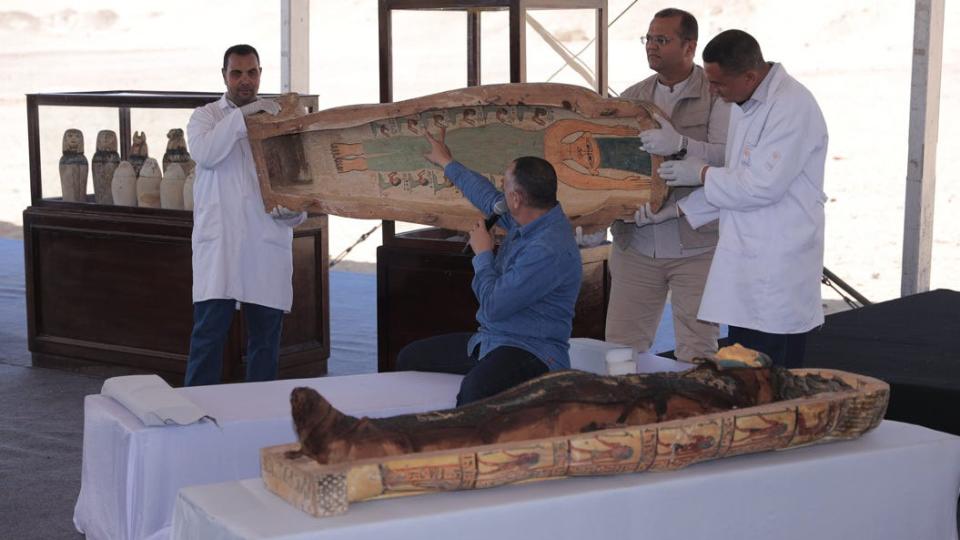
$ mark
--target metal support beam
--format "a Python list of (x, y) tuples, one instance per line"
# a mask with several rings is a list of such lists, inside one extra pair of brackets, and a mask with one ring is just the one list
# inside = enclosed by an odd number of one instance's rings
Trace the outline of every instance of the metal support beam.
[(510, 82), (514, 83), (521, 82), (526, 82), (526, 40), (525, 36), (526, 26), (526, 9), (524, 0), (511, 0), (509, 15), (509, 47), (510, 69)]
[(916, 0), (909, 128), (901, 289), (902, 296), (929, 291), (931, 258), (937, 145), (942, 63), (944, 16), (944, 0)]
[(309, 94), (309, 0), (281, 0), (281, 92), (296, 92), (302, 94)]
[(608, 21), (608, 5), (606, 0), (604, 0), (600, 8), (596, 9), (596, 46), (595, 63), (597, 86), (597, 91), (601, 96), (608, 97), (607, 47), (609, 26)]
[[(378, 9), (378, 34), (379, 52), (378, 56), (379, 70), (379, 91), (381, 103), (393, 102), (392, 25), (392, 12), (387, 0), (379, 0)], [(394, 242), (396, 228), (394, 220), (383, 220), (381, 229), (383, 245), (389, 245)], [(378, 290), (382, 287), (378, 283)]]
[(480, 10), (473, 9), (467, 11), (467, 86), (477, 86), (481, 84), (481, 69), (482, 65), (481, 58), (481, 14)]
[(527, 13), (526, 18), (527, 23), (564, 61), (567, 65), (583, 78), (588, 85), (600, 91), (596, 78), (590, 68), (586, 65), (555, 37), (538, 21), (531, 14)]

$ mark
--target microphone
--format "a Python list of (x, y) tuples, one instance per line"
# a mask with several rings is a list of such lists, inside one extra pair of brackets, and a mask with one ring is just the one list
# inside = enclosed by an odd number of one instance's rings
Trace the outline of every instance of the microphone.
[[(507, 207), (504, 199), (499, 199), (494, 205), (492, 214), (484, 219), (484, 224), (487, 231), (490, 231), (502, 215), (504, 215), (507, 211)], [(462, 250), (463, 255), (471, 252), (471, 247), (469, 241), (468, 241)]]

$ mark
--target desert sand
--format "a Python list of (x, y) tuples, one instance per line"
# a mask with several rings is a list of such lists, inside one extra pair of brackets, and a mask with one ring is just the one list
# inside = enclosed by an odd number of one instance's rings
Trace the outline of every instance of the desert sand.
[[(639, 39), (655, 10), (672, 5), (692, 11), (700, 21), (700, 47), (721, 30), (740, 27), (758, 38), (767, 59), (780, 62), (816, 95), (830, 130), (829, 158), (826, 166), (827, 234), (825, 265), (874, 302), (898, 297), (900, 285), (914, 3), (907, 0), (816, 0), (809, 2), (741, 0), (678, 0), (674, 2), (637, 2), (609, 30), (609, 86), (615, 93), (650, 74)], [(18, 225), (30, 201), (24, 93), (119, 89), (221, 91), (220, 64), (224, 48), (246, 41), (260, 50), (263, 68), (262, 93), (280, 91), (280, 2), (227, 1), (146, 3), (106, 0), (85, 2), (5, 0), (0, 10), (3, 73), (0, 86), (0, 222)], [(319, 95), (321, 108), (378, 101), (376, 0), (314, 0), (311, 5), (311, 92)], [(959, 288), (954, 272), (960, 269), (960, 217), (956, 210), (960, 189), (960, 130), (955, 123), (960, 106), (960, 2), (947, 2), (934, 225), (932, 288)], [(395, 16), (395, 99), (403, 99), (465, 85), (465, 14), (453, 12), (403, 12)], [(96, 132), (118, 127), (114, 110), (48, 107), (41, 109), (44, 196), (59, 196), (58, 165), (62, 132), (71, 126), (84, 130), (87, 159), (93, 156)], [(491, 13), (483, 16), (483, 83), (507, 82), (506, 13)], [(528, 29), (528, 80), (557, 82), (584, 84), (533, 30)], [(581, 51), (593, 36), (593, 17), (583, 12), (536, 12), (532, 14), (572, 51)], [(191, 111), (133, 110), (133, 129), (147, 132), (151, 156), (162, 157), (169, 128), (184, 127)], [(377, 223), (331, 217), (330, 255), (335, 256)], [(373, 262), (380, 237), (378, 233), (348, 254), (347, 261)], [(611, 20), (632, 4), (632, 0), (610, 0)], [(582, 56), (592, 65), (592, 46)]]

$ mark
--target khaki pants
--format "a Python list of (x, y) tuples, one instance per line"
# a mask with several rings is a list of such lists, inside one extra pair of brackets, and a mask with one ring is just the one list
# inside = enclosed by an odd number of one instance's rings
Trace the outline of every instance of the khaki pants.
[(649, 350), (661, 319), (668, 290), (671, 294), (672, 309), (676, 343), (675, 355), (678, 360), (689, 361), (696, 357), (712, 356), (717, 350), (718, 325), (701, 321), (696, 318), (714, 251), (691, 257), (675, 259), (655, 259), (613, 246), (609, 260), (612, 284), (606, 322), (606, 341), (632, 346), (640, 352)]

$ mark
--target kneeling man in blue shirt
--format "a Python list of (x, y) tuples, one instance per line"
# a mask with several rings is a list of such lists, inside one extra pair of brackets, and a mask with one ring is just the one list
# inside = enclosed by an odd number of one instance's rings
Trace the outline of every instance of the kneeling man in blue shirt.
[(508, 232), (495, 256), (493, 252), (494, 240), (481, 219), (470, 232), (470, 244), (474, 252), (472, 288), (480, 306), (476, 316), (479, 326), (477, 332), (446, 334), (413, 342), (399, 352), (397, 369), (465, 374), (457, 399), (458, 406), (491, 396), (550, 371), (570, 368), (568, 351), (575, 305), (580, 289), (582, 264), (572, 227), (557, 200), (557, 177), (552, 164), (538, 157), (519, 157), (505, 171), (504, 192), (499, 192), (488, 179), (456, 162), (444, 141), (445, 133), (442, 129), (438, 140), (426, 134), (432, 148), (425, 159), (444, 168), (444, 173), (482, 213), (493, 216), (497, 202), (504, 200), (506, 208), (497, 223)]

